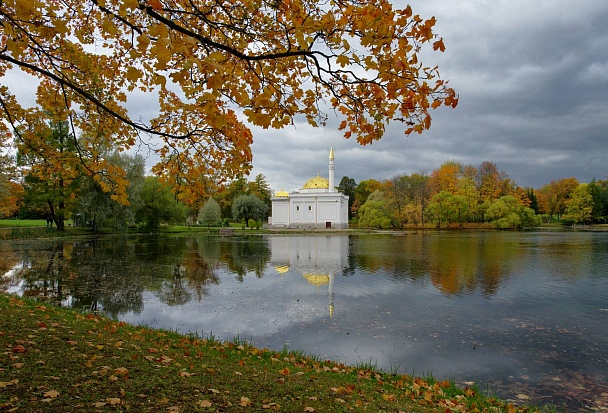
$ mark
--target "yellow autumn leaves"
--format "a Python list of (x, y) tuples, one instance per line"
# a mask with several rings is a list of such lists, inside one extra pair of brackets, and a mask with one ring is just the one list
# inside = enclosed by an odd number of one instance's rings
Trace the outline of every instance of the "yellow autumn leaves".
[[(81, 162), (92, 175), (99, 175), (104, 190), (117, 192), (115, 199), (123, 203), (125, 182), (120, 180), (120, 171), (110, 170), (98, 148), (128, 150), (139, 139), (149, 142), (142, 133), (164, 138), (164, 146), (152, 149), (164, 158), (154, 170), (165, 177), (204, 175), (222, 182), (250, 170), (252, 133), (236, 113), (243, 113), (249, 123), (266, 128), (281, 128), (293, 124), (297, 116), (304, 116), (311, 125), (325, 125), (329, 112), (340, 114), (344, 138), (355, 136), (362, 145), (381, 138), (389, 122), (408, 122), (404, 133), (420, 133), (431, 126), (430, 109), (443, 105), (454, 107), (457, 103), (456, 93), (440, 78), (436, 67), (419, 62), (418, 56), (425, 44), (437, 51), (444, 51), (443, 39), (434, 34), (435, 19), (416, 16), (410, 6), (397, 11), (389, 0), (320, 3), (316, 0), (295, 0), (275, 2), (249, 1), (231, 3), (229, 8), (200, 3), (195, 7), (188, 0), (99, 0), (91, 3), (77, 0), (11, 0), (0, 3), (0, 12), (4, 18), (0, 33), (3, 49), (0, 53), (0, 77), (11, 67), (45, 80), (45, 87), (36, 91), (38, 107), (26, 108), (6, 94), (0, 97), (1, 113), (13, 129), (23, 128), (23, 145), (39, 142), (39, 131), (31, 128), (32, 119), (53, 108), (52, 122), (68, 120), (77, 132), (87, 136), (101, 135), (97, 141), (83, 141), (76, 162)], [(128, 103), (136, 90), (158, 100), (155, 114), (143, 119)], [(51, 99), (44, 89), (57, 90), (59, 98)], [(48, 148), (39, 154), (41, 158), (52, 158)], [(201, 185), (196, 179), (189, 179), (190, 186)], [(174, 140), (188, 141), (182, 148)]]

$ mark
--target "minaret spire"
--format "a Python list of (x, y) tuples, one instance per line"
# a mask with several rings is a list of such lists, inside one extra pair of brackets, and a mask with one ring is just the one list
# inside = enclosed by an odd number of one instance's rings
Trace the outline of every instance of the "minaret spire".
[(330, 146), (329, 161), (329, 192), (334, 192), (336, 191), (335, 187), (334, 172), (334, 157), (333, 146), (334, 145)]

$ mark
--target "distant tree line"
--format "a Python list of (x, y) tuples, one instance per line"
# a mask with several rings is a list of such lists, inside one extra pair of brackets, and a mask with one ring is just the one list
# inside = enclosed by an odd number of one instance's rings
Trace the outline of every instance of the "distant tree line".
[(398, 175), (383, 181), (372, 179), (362, 181), (357, 184), (351, 177), (343, 177), (338, 187), (340, 191), (349, 196), (349, 214), (351, 221), (360, 227), (383, 228), (401, 228), (409, 226), (425, 226), (434, 225), (438, 227), (476, 223), (489, 223), (498, 228), (519, 228), (537, 226), (542, 222), (549, 223), (556, 219), (565, 222), (579, 224), (606, 223), (608, 218), (608, 180), (593, 180), (588, 183), (579, 183), (576, 178), (566, 178), (553, 181), (538, 189), (520, 187), (492, 162), (483, 162), (477, 167), (451, 160), (446, 162), (429, 174), (422, 172), (406, 175)]
[[(50, 218), (60, 231), (68, 219), (72, 219), (75, 225), (88, 226), (95, 232), (105, 228), (120, 230), (133, 226), (154, 230), (163, 224), (178, 224), (215, 226), (237, 221), (246, 225), (259, 227), (270, 211), (272, 193), (264, 175), (259, 174), (252, 181), (242, 176), (223, 183), (210, 167), (208, 174), (190, 174), (187, 169), (169, 174), (160, 168), (151, 176), (146, 175), (144, 159), (138, 155), (130, 155), (103, 144), (95, 145), (98, 137), (88, 134), (77, 137), (68, 122), (41, 121), (45, 126), (36, 145), (19, 141), (19, 130), (15, 134), (16, 156), (11, 156), (0, 147), (0, 218)], [(430, 173), (403, 174), (381, 181), (370, 179), (358, 182), (346, 176), (340, 181), (339, 190), (349, 196), (349, 220), (360, 227), (385, 228), (401, 228), (409, 226), (448, 226), (470, 224), (490, 224), (498, 228), (516, 228), (529, 227), (558, 220), (562, 222), (590, 224), (608, 222), (608, 179), (581, 183), (574, 178), (559, 179), (537, 189), (520, 187), (492, 162), (483, 162), (477, 167), (450, 160)], [(104, 158), (99, 169), (91, 169), (80, 159)], [(167, 153), (164, 162), (177, 163), (181, 155), (177, 148), (175, 153)]]
[[(188, 190), (191, 178), (184, 175), (146, 175), (144, 158), (139, 155), (131, 155), (101, 146), (96, 153), (82, 151), (81, 140), (95, 140), (92, 136), (75, 137), (67, 122), (49, 122), (40, 141), (41, 147), (20, 144), (18, 137), (15, 146), (18, 152), (13, 156), (0, 152), (0, 218), (49, 219), (60, 230), (64, 229), (66, 221), (70, 220), (76, 225), (99, 231), (106, 227), (118, 232), (134, 226), (153, 231), (163, 224), (197, 224), (215, 226), (233, 220), (242, 221), (247, 225), (252, 221), (258, 226), (267, 215), (272, 194), (264, 176), (260, 174), (250, 181), (242, 176), (224, 185), (214, 182), (213, 176), (196, 176), (198, 183), (191, 188), (200, 188), (203, 181), (206, 192)], [(87, 169), (77, 158), (103, 156), (104, 168), (97, 171)], [(118, 186), (126, 189), (118, 193), (112, 189)]]

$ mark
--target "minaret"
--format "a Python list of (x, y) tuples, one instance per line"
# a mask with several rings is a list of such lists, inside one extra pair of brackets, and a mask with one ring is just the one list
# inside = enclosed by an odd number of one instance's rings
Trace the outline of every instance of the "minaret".
[(330, 146), (329, 163), (329, 192), (334, 192), (336, 191), (335, 187), (334, 170), (334, 159), (333, 146), (334, 145)]

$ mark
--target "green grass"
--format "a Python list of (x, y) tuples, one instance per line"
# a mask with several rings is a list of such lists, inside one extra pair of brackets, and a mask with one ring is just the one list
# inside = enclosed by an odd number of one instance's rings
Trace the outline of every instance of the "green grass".
[(57, 231), (56, 227), (47, 227), (45, 220), (0, 220), (0, 240), (8, 240), (29, 239), (42, 238), (63, 237), (85, 235), (92, 233), (86, 228), (75, 227), (71, 226), (72, 220), (66, 221), (65, 231)]
[(46, 227), (47, 225), (46, 220), (42, 219), (36, 220), (31, 220), (9, 219), (11, 220), (6, 219), (2, 219), (0, 222), (0, 227)]
[(417, 378), (378, 371), (371, 365), (349, 366), (320, 359), (302, 352), (274, 351), (259, 349), (237, 339), (227, 342), (130, 325), (90, 314), (85, 315), (74, 311), (47, 306), (30, 300), (0, 295), (0, 345), (3, 352), (0, 357), (0, 410), (23, 412), (111, 412), (122, 411), (145, 412), (224, 412), (228, 411), (337, 412), (359, 411), (376, 412), (508, 412), (538, 411), (532, 408), (520, 407), (483, 396), (476, 388), (459, 389), (450, 381), (438, 382), (431, 377)]

